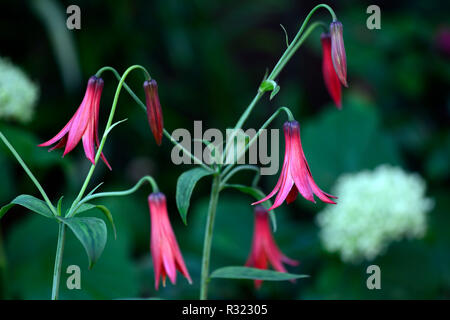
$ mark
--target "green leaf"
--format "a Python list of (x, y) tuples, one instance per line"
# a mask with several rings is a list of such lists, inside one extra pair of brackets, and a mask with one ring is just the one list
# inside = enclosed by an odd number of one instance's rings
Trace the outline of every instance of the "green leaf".
[(270, 100), (272, 100), (275, 96), (276, 95), (277, 95), (280, 89), (280, 86), (277, 85), (273, 90), (270, 95)]
[[(64, 257), (62, 266), (63, 274), (61, 281), (60, 294), (60, 300), (108, 300), (126, 297), (138, 297), (142, 292), (142, 282), (139, 276), (140, 269), (136, 267), (131, 255), (135, 242), (135, 232), (128, 223), (129, 217), (126, 210), (118, 210), (119, 207), (111, 206), (108, 201), (108, 207), (116, 212), (114, 216), (116, 223), (121, 226), (117, 240), (108, 242), (100, 258), (92, 270), (88, 270), (85, 250), (76, 237), (68, 229), (64, 249)], [(52, 279), (53, 261), (48, 257), (54, 257), (58, 231), (58, 225), (49, 219), (44, 219), (36, 214), (29, 214), (14, 222), (8, 230), (8, 241), (4, 241), (5, 253), (8, 258), (8, 277), (4, 283), (10, 294), (14, 293), (14, 297), (27, 300), (48, 299), (50, 294), (49, 285)], [(81, 290), (71, 290), (64, 284), (69, 275), (64, 273), (69, 265), (79, 265), (81, 270)], [(113, 198), (118, 202), (127, 202), (121, 207), (125, 209), (133, 206), (133, 201), (123, 198)], [(147, 215), (137, 215), (143, 225), (146, 221)], [(153, 283), (149, 281), (145, 284), (150, 288), (154, 288)], [(33, 273), (29, 272), (32, 265)], [(106, 202), (112, 198), (105, 198)]]
[(103, 220), (99, 218), (93, 217), (76, 217), (72, 218), (58, 218), (69, 227), (84, 247), (88, 256), (89, 262), (89, 269), (91, 269), (100, 256), (104, 249), (106, 244), (107, 238), (107, 229), (105, 224)]
[(113, 217), (111, 213), (107, 207), (103, 205), (97, 205), (88, 203), (84, 203), (75, 211), (75, 215), (76, 214), (87, 211), (93, 209), (99, 209), (105, 216), (107, 218), (113, 229), (114, 234), (114, 238), (117, 239), (117, 233), (116, 228)]
[(30, 195), (20, 195), (14, 199), (10, 204), (3, 206), (0, 210), (0, 218), (4, 216), (9, 209), (13, 207), (13, 205), (20, 205), (28, 209), (45, 217), (50, 218), (55, 218), (52, 212), (48, 206), (45, 202)]
[(177, 182), (176, 193), (176, 203), (182, 219), (185, 224), (188, 224), (186, 219), (192, 193), (193, 190), (197, 182), (202, 178), (202, 177), (213, 174), (201, 167), (192, 169), (181, 174)]
[(107, 207), (103, 205), (96, 205), (95, 207), (101, 211), (103, 213), (110, 223), (113, 229), (114, 234), (114, 238), (117, 239), (117, 234), (115, 225), (113, 217), (111, 213)]
[(273, 80), (264, 80), (261, 84), (259, 88), (259, 91), (262, 92), (273, 91), (277, 87), (277, 83)]
[(210, 276), (210, 278), (238, 279), (264, 280), (267, 281), (280, 281), (296, 279), (305, 278), (310, 276), (306, 275), (301, 275), (262, 269), (238, 266), (228, 266), (230, 267), (225, 267), (215, 270)]
[(287, 32), (285, 28), (281, 23), (280, 25), (284, 32), (285, 36), (286, 46), (289, 47), (289, 41)]
[(127, 118), (125, 119), (121, 119), (123, 120), (118, 121), (111, 125), (105, 133), (105, 136), (109, 135), (109, 134), (115, 126), (116, 126), (128, 120)]
[(7, 211), (10, 211), (8, 210), (14, 206), (14, 205), (15, 204), (12, 203), (8, 204), (4, 206), (0, 209), (0, 219), (5, 215)]
[(58, 200), (57, 207), (57, 213), (60, 217), (62, 213), (62, 204), (63, 196), (60, 196), (62, 197)]
[[(224, 188), (233, 188), (239, 191), (249, 195), (253, 197), (258, 201), (265, 197), (265, 195), (260, 189), (253, 187), (243, 185), (239, 184), (225, 184)], [(273, 230), (275, 233), (277, 229), (277, 225), (276, 218), (274, 210), (270, 210), (272, 211), (269, 211), (269, 216), (271, 220)], [(263, 206), (268, 210), (272, 205), (272, 201), (268, 200), (260, 204)]]

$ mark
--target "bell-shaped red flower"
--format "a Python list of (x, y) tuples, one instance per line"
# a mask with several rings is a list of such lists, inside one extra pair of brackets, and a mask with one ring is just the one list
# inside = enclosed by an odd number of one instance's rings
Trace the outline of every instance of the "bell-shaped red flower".
[[(48, 141), (37, 146), (46, 147), (56, 143), (57, 144), (48, 150), (51, 151), (55, 149), (66, 147), (65, 148), (63, 155), (64, 156), (75, 148), (78, 143), (82, 140), (86, 157), (95, 165), (95, 145), (99, 148), (98, 125), (100, 99), (104, 83), (102, 79), (95, 76), (93, 76), (89, 79), (85, 95), (79, 107), (73, 116), (63, 129), (54, 137)], [(111, 171), (111, 167), (102, 153), (101, 158)]]
[(189, 283), (193, 283), (191, 279), (183, 259), (168, 216), (166, 204), (166, 199), (163, 193), (157, 192), (149, 195), (148, 202), (150, 210), (151, 222), (151, 252), (154, 266), (155, 284), (155, 289), (158, 290), (160, 276), (162, 276), (163, 287), (165, 286), (166, 276), (168, 276), (173, 285), (175, 284), (177, 275), (176, 270), (178, 270), (185, 276)]
[(342, 109), (341, 96), (341, 84), (333, 65), (331, 53), (331, 37), (329, 33), (325, 33), (321, 35), (322, 50), (323, 56), (322, 65), (322, 69), (324, 81), (328, 91), (336, 105), (338, 109)]
[(337, 75), (343, 85), (347, 88), (347, 67), (346, 56), (343, 38), (343, 27), (341, 22), (337, 21), (333, 21), (330, 25), (331, 41), (331, 52), (333, 64)]
[(144, 89), (146, 98), (147, 114), (149, 124), (156, 141), (159, 146), (162, 142), (163, 130), (163, 116), (158, 94), (158, 89), (157, 82), (153, 79), (144, 82)]
[[(291, 259), (283, 254), (278, 247), (273, 237), (271, 229), (267, 210), (261, 206), (256, 206), (254, 211), (255, 213), (253, 238), (252, 242), (251, 251), (245, 266), (261, 269), (268, 269), (268, 263), (270, 263), (274, 269), (280, 272), (287, 272), (283, 264), (284, 263), (295, 267), (299, 262)], [(262, 280), (255, 280), (255, 287), (258, 288), (262, 285)]]
[(278, 181), (274, 189), (264, 198), (252, 204), (254, 205), (265, 201), (277, 194), (274, 203), (269, 211), (274, 209), (282, 204), (285, 199), (288, 204), (294, 201), (300, 192), (305, 199), (314, 202), (314, 194), (323, 202), (335, 204), (330, 198), (338, 198), (322, 191), (316, 184), (313, 179), (310, 169), (303, 151), (300, 136), (300, 126), (298, 121), (286, 121), (283, 127), (285, 138), (285, 155), (282, 170)]

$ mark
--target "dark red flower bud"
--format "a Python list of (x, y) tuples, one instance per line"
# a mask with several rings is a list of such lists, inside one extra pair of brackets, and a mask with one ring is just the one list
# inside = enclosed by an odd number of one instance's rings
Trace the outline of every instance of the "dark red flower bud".
[(144, 88), (146, 97), (147, 115), (150, 127), (158, 145), (160, 145), (162, 141), (163, 131), (163, 118), (162, 111), (158, 95), (158, 91), (157, 82), (153, 79), (144, 82)]
[(342, 23), (338, 21), (334, 21), (330, 24), (331, 42), (331, 52), (333, 64), (337, 75), (343, 85), (346, 87), (348, 86), (346, 78), (347, 74), (347, 69), (346, 56), (343, 38), (343, 30)]
[(323, 58), (322, 65), (322, 69), (324, 81), (328, 91), (335, 103), (339, 110), (342, 106), (341, 101), (341, 84), (334, 68), (332, 60), (331, 51), (331, 37), (329, 33), (324, 33), (321, 37), (322, 48)]

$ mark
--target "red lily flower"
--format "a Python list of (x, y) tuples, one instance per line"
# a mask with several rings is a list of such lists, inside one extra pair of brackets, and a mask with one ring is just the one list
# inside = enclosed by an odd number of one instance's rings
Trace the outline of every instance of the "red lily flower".
[(322, 69), (324, 80), (329, 93), (334, 101), (338, 109), (342, 109), (341, 98), (341, 84), (339, 79), (334, 68), (332, 59), (331, 50), (331, 37), (329, 33), (325, 33), (321, 35), (322, 50), (323, 54)]
[[(81, 139), (82, 140), (85, 153), (87, 158), (95, 165), (95, 145), (99, 148), (98, 126), (99, 108), (101, 95), (104, 83), (102, 79), (95, 76), (93, 76), (89, 79), (85, 95), (79, 107), (74, 115), (62, 130), (54, 137), (46, 142), (38, 145), (40, 147), (45, 147), (56, 143), (57, 144), (48, 150), (51, 151), (55, 149), (66, 147), (65, 148), (63, 155), (64, 156), (75, 148)], [(111, 171), (111, 167), (102, 153), (101, 158)]]
[(149, 124), (156, 141), (159, 146), (162, 142), (163, 130), (163, 116), (158, 94), (158, 89), (157, 82), (153, 79), (144, 82), (144, 88), (146, 97), (147, 115)]
[(337, 204), (329, 198), (338, 198), (324, 192), (318, 187), (314, 181), (308, 164), (302, 148), (300, 136), (300, 126), (298, 121), (286, 121), (283, 127), (285, 138), (285, 155), (282, 170), (277, 184), (271, 193), (264, 198), (252, 204), (254, 205), (267, 200), (277, 194), (275, 201), (269, 211), (281, 205), (285, 199), (288, 204), (294, 201), (300, 192), (305, 199), (314, 202), (314, 193), (321, 201), (328, 203)]
[(346, 81), (347, 71), (346, 54), (344, 45), (343, 36), (343, 27), (341, 22), (337, 21), (333, 21), (330, 25), (331, 41), (331, 54), (333, 63), (336, 73), (342, 84), (346, 87), (348, 87), (347, 80)]
[(158, 290), (160, 276), (162, 276), (163, 287), (165, 286), (166, 274), (174, 285), (176, 281), (176, 270), (178, 270), (185, 276), (189, 283), (193, 283), (191, 279), (185, 264), (172, 228), (168, 216), (166, 204), (166, 199), (163, 193), (157, 192), (149, 195), (148, 200), (151, 218), (151, 252), (153, 261), (155, 278), (155, 289)]
[[(300, 262), (289, 258), (282, 253), (278, 247), (273, 237), (270, 226), (268, 214), (267, 210), (261, 206), (256, 206), (254, 212), (255, 212), (254, 229), (251, 251), (245, 266), (250, 267), (254, 267), (260, 269), (267, 269), (269, 261), (274, 269), (280, 272), (287, 272), (283, 264), (284, 263), (295, 267)], [(262, 280), (255, 280), (255, 287), (258, 288), (262, 285)]]

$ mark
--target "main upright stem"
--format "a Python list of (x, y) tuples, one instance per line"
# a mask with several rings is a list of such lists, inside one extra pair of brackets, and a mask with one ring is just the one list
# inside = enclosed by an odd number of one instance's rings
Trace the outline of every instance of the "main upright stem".
[(59, 289), (61, 273), (62, 263), (63, 259), (63, 255), (65, 240), (65, 225), (63, 222), (59, 222), (59, 231), (58, 236), (57, 249), (55, 259), (54, 270), (53, 275), (52, 298), (52, 300), (58, 300), (59, 293)]
[(209, 269), (211, 249), (213, 235), (214, 223), (218, 201), (220, 188), (220, 174), (214, 174), (211, 190), (211, 193), (209, 205), (205, 230), (204, 245), (203, 249), (202, 266), (201, 272), (200, 295), (200, 300), (207, 300), (208, 285), (209, 281)]

